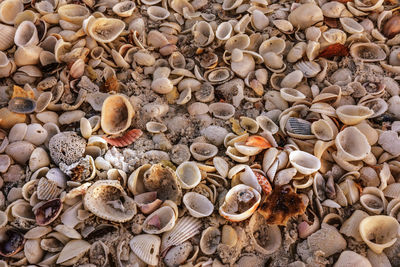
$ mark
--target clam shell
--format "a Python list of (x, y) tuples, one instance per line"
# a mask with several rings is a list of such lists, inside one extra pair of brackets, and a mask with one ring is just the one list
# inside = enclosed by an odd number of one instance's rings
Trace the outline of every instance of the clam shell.
[(23, 11), (24, 10), (24, 6), (22, 2), (23, 1), (15, 0), (6, 0), (1, 3), (0, 8), (0, 20), (5, 23), (8, 24), (14, 24), (17, 18), (17, 15)]
[(11, 100), (10, 101), (8, 105), (8, 109), (13, 112), (23, 114), (31, 113), (35, 111), (36, 106), (36, 102), (33, 100), (29, 98), (21, 97), (16, 97)]
[(368, 107), (352, 105), (344, 105), (337, 108), (336, 113), (339, 118), (344, 124), (351, 125), (355, 125), (370, 117), (374, 114), (374, 111), (368, 108)]
[[(84, 207), (96, 215), (107, 220), (118, 222), (125, 222), (131, 220), (136, 213), (136, 206), (133, 200), (129, 197), (128, 197), (120, 184), (118, 180), (100, 180), (91, 185), (87, 191), (84, 197)], [(124, 202), (121, 202), (120, 198), (124, 198)]]
[(190, 189), (196, 187), (200, 182), (202, 177), (201, 176), (200, 170), (197, 165), (193, 162), (182, 162), (184, 163), (180, 164), (176, 170), (177, 177), (183, 189)]
[(157, 265), (159, 260), (159, 253), (161, 242), (161, 238), (155, 235), (145, 234), (141, 234), (143, 235), (138, 235), (132, 238), (132, 239), (129, 244), (133, 252), (143, 261), (147, 264), (152, 265)]
[(25, 241), (24, 236), (20, 232), (13, 228), (7, 227), (5, 227), (1, 229), (0, 233), (2, 238), (0, 243), (1, 247), (0, 251), (0, 255), (4, 257), (8, 257), (12, 256), (16, 254), (23, 249)]
[(338, 156), (344, 160), (349, 160), (351, 161), (360, 160), (366, 157), (369, 152), (370, 152), (371, 148), (366, 137), (355, 127), (351, 126), (346, 128), (337, 135), (335, 141), (336, 146), (338, 150)]
[(170, 231), (164, 233), (162, 237), (161, 251), (162, 253), (167, 250), (171, 247), (181, 244), (192, 237), (196, 235), (200, 232), (201, 222), (197, 219), (190, 216), (186, 216), (178, 220), (174, 228)]
[(363, 240), (368, 246), (371, 250), (378, 254), (382, 253), (383, 249), (387, 248), (393, 245), (396, 241), (398, 237), (399, 226), (399, 222), (394, 218), (389, 216), (381, 215), (367, 217), (360, 222), (359, 228), (360, 234)]
[(214, 210), (214, 206), (209, 199), (202, 195), (194, 192), (189, 192), (185, 194), (183, 198), (183, 202), (191, 215), (197, 218), (206, 217), (212, 214), (213, 210)]
[(76, 4), (68, 4), (66, 5), (62, 5), (62, 6), (58, 8), (58, 14), (60, 17), (60, 19), (76, 24), (80, 25), (85, 19), (89, 17), (90, 13), (89, 9), (84, 6)]
[(29, 160), (29, 167), (32, 172), (33, 172), (42, 167), (49, 166), (50, 164), (50, 159), (47, 153), (43, 148), (39, 147), (37, 147), (32, 153)]
[(151, 6), (147, 9), (147, 13), (149, 16), (149, 18), (155, 21), (158, 21), (163, 20), (169, 17), (170, 13), (167, 9), (157, 6)]
[(107, 97), (105, 101), (103, 102), (101, 118), (101, 126), (104, 132), (108, 134), (115, 135), (123, 132), (130, 127), (132, 119), (135, 113), (132, 106), (126, 96), (120, 95), (114, 95)]
[(233, 27), (231, 23), (227, 22), (221, 22), (223, 23), (219, 24), (215, 33), (215, 37), (220, 40), (224, 41), (229, 39), (231, 36), (232, 30), (233, 32)]
[(29, 160), (31, 154), (35, 148), (34, 145), (28, 142), (24, 141), (18, 141), (13, 143), (12, 143), (7, 146), (5, 152), (17, 162), (17, 163), (24, 164)]
[(92, 246), (87, 241), (83, 240), (70, 240), (65, 246), (60, 253), (56, 263), (58, 264), (65, 265), (72, 265), (76, 263), (90, 248)]
[(199, 161), (203, 161), (209, 159), (213, 157), (217, 154), (218, 150), (219, 149), (215, 146), (211, 144), (206, 143), (202, 143), (198, 142), (199, 143), (193, 143), (190, 147), (190, 151), (192, 155), (195, 159)]
[(308, 153), (303, 151), (292, 151), (289, 155), (289, 159), (291, 164), (301, 173), (307, 175), (309, 175), (317, 171), (321, 168), (321, 163), (319, 159), (311, 154)]
[(376, 44), (372, 43), (356, 43), (351, 46), (350, 51), (351, 56), (356, 60), (362, 61), (365, 62), (372, 62), (381, 61), (385, 60), (386, 56), (386, 54), (382, 48)]
[(214, 39), (215, 35), (213, 30), (210, 24), (209, 23), (204, 21), (200, 21), (195, 24), (192, 29), (193, 39), (196, 44), (201, 47), (209, 45)]
[(315, 4), (311, 3), (307, 3), (301, 5), (295, 9), (289, 14), (288, 19), (291, 24), (295, 27), (302, 29), (312, 26), (318, 22), (322, 21), (323, 19), (323, 13), (320, 7), (319, 7)]
[(95, 40), (102, 43), (108, 43), (114, 41), (121, 34), (125, 27), (126, 26), (124, 22), (118, 19), (108, 18), (100, 18), (96, 19), (91, 22), (89, 20), (87, 27), (87, 33)]
[(384, 210), (386, 209), (387, 203), (387, 202), (384, 195), (382, 191), (374, 187), (365, 187), (360, 197), (360, 202), (365, 209), (370, 212), (375, 214), (379, 214)]
[(112, 9), (114, 13), (121, 17), (127, 17), (131, 16), (136, 7), (135, 3), (132, 1), (123, 1), (119, 3), (118, 4), (114, 5)]
[(169, 231), (175, 226), (175, 223), (176, 219), (174, 210), (171, 207), (167, 206), (163, 206), (155, 211), (147, 217), (145, 221), (143, 223), (143, 230), (145, 233), (152, 234), (159, 234), (164, 232)]
[(221, 84), (230, 80), (234, 77), (233, 73), (229, 68), (223, 67), (220, 67), (212, 69), (206, 71), (204, 74), (204, 78), (209, 82), (214, 85), (215, 84)]
[(150, 164), (146, 164), (141, 166), (137, 169), (129, 176), (128, 181), (128, 187), (131, 193), (134, 195), (140, 194), (146, 192), (146, 191), (143, 180), (144, 178), (144, 173), (148, 170), (150, 169), (151, 165)]
[(223, 103), (219, 102), (220, 103), (213, 103), (209, 105), (209, 111), (217, 118), (224, 119), (226, 120), (232, 117), (235, 113), (235, 109), (233, 105), (227, 103)]
[(200, 243), (200, 248), (203, 253), (207, 255), (210, 255), (216, 252), (218, 246), (221, 240), (221, 233), (219, 229), (215, 227), (209, 227), (203, 231), (201, 236)]
[[(254, 213), (258, 206), (261, 200), (261, 197), (259, 192), (251, 187), (246, 185), (240, 184), (235, 186), (230, 189), (225, 197), (225, 200), (223, 204), (219, 209), (220, 214), (227, 220), (235, 222), (242, 221), (250, 217)], [(249, 206), (248, 201), (251, 201), (252, 206), (248, 207), (244, 210), (239, 206), (244, 204)]]

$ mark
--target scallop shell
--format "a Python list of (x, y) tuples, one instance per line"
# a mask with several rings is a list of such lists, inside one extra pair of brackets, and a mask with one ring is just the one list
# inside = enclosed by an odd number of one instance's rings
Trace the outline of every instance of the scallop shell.
[(351, 56), (356, 60), (362, 61), (365, 62), (372, 62), (381, 61), (385, 60), (386, 56), (386, 54), (382, 48), (376, 44), (372, 43), (356, 43), (351, 46), (350, 51)]
[(132, 119), (135, 113), (132, 106), (127, 97), (120, 95), (114, 95), (107, 97), (105, 101), (103, 102), (101, 118), (101, 126), (104, 132), (108, 134), (115, 135), (123, 132), (130, 127)]
[(177, 245), (181, 244), (187, 240), (198, 234), (200, 232), (201, 222), (197, 219), (190, 216), (186, 216), (178, 220), (174, 228), (170, 231), (164, 233), (162, 237), (161, 252), (163, 253), (170, 248)]
[(145, 221), (143, 223), (143, 231), (149, 234), (159, 234), (164, 232), (169, 231), (175, 226), (175, 223), (176, 219), (174, 210), (171, 207), (167, 206), (163, 206), (155, 211), (147, 217)]
[[(225, 200), (223, 204), (219, 209), (220, 214), (227, 220), (235, 222), (242, 221), (250, 217), (254, 213), (258, 206), (261, 200), (261, 196), (259, 192), (251, 187), (246, 185), (240, 184), (235, 186), (230, 189), (225, 197)], [(245, 208), (240, 206), (245, 205)]]
[(141, 234), (143, 235), (138, 235), (132, 238), (132, 239), (129, 244), (131, 249), (139, 258), (147, 264), (152, 265), (158, 265), (159, 257), (159, 253), (161, 242), (161, 238), (155, 235), (145, 234)]
[(180, 164), (176, 170), (177, 177), (183, 189), (190, 189), (196, 187), (200, 182), (202, 177), (201, 176), (200, 170), (197, 165), (193, 162), (182, 162), (184, 163)]
[(347, 160), (351, 161), (360, 160), (366, 157), (369, 152), (370, 152), (371, 148), (366, 137), (355, 127), (351, 126), (346, 128), (342, 131), (336, 136), (335, 142), (337, 149), (338, 157), (342, 158), (343, 160)]
[(7, 25), (1, 24), (0, 25), (0, 30), (1, 34), (0, 43), (0, 51), (3, 51), (9, 48), (14, 45), (14, 39), (16, 31), (16, 28)]
[(198, 193), (193, 192), (189, 192), (184, 195), (183, 200), (184, 205), (192, 216), (197, 218), (206, 217), (211, 215), (214, 209), (214, 206), (210, 200), (204, 196)]
[(87, 33), (95, 40), (102, 43), (108, 43), (114, 41), (121, 34), (125, 27), (125, 23), (122, 21), (118, 19), (108, 18), (100, 18), (96, 19), (91, 22), (89, 20), (87, 27)]
[(396, 241), (398, 237), (399, 226), (399, 222), (394, 218), (389, 216), (381, 215), (367, 217), (360, 222), (359, 230), (363, 240), (368, 246), (371, 250), (378, 254), (382, 253), (383, 249), (387, 248), (393, 245)]
[[(112, 221), (117, 222), (125, 222), (131, 220), (136, 213), (136, 206), (134, 202), (131, 198), (127, 196), (118, 180), (100, 180), (91, 185), (88, 189), (84, 197), (84, 204), (85, 208), (101, 218)], [(121, 197), (125, 201), (121, 202)]]

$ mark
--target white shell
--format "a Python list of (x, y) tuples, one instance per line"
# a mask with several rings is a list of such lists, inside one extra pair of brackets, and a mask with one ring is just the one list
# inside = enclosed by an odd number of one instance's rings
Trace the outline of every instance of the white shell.
[(161, 242), (161, 238), (155, 235), (145, 234), (141, 234), (143, 235), (138, 235), (132, 238), (132, 239), (129, 243), (132, 250), (139, 258), (147, 264), (152, 265), (157, 265), (159, 260), (159, 253)]
[[(143, 231), (149, 234), (159, 234), (164, 232), (169, 231), (175, 226), (175, 223), (176, 219), (174, 210), (171, 207), (167, 206), (163, 206), (155, 211), (147, 217), (145, 221), (143, 223)], [(153, 218), (154, 216), (154, 219), (157, 215), (160, 225), (160, 228), (154, 226), (149, 224)]]
[(209, 199), (202, 195), (198, 193), (193, 192), (189, 192), (185, 194), (183, 198), (183, 202), (191, 215), (194, 217), (198, 218), (210, 216), (214, 209), (214, 206)]
[(306, 175), (309, 175), (317, 171), (321, 168), (321, 163), (319, 159), (311, 154), (306, 152), (297, 150), (298, 151), (293, 151), (289, 154), (289, 158), (290, 162), (298, 171), (299, 172)]
[(202, 177), (201, 176), (200, 170), (196, 164), (197, 163), (191, 162), (185, 162), (181, 164), (180, 164), (176, 170), (176, 173), (179, 181), (183, 189), (190, 189), (196, 187), (200, 182)]

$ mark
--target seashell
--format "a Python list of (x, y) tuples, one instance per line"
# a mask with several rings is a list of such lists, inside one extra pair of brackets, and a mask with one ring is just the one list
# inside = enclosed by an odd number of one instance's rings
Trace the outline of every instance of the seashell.
[(211, 144), (198, 142), (199, 143), (192, 143), (192, 145), (190, 147), (190, 151), (192, 155), (196, 160), (200, 161), (204, 161), (213, 157), (217, 154), (218, 150), (219, 149), (215, 146)]
[(288, 62), (293, 63), (299, 60), (305, 55), (307, 47), (307, 44), (304, 42), (298, 42), (300, 43), (296, 43), (290, 50), (286, 58)]
[(143, 235), (138, 235), (133, 237), (129, 244), (133, 252), (143, 261), (147, 264), (152, 265), (158, 265), (159, 257), (158, 259), (161, 242), (161, 238), (155, 235), (145, 234), (141, 234)]
[(34, 149), (30, 157), (29, 162), (29, 167), (32, 172), (33, 172), (42, 167), (44, 167), (50, 165), (50, 159), (47, 153), (43, 148), (39, 147), (38, 147)]
[(338, 259), (334, 265), (332, 266), (337, 267), (342, 267), (347, 266), (351, 263), (351, 266), (361, 266), (372, 267), (372, 266), (369, 260), (363, 256), (359, 254), (352, 251), (346, 250), (341, 253)]
[(386, 37), (391, 38), (395, 37), (399, 32), (398, 24), (399, 22), (400, 17), (398, 16), (392, 16), (391, 18), (387, 20), (383, 28), (383, 33)]
[(215, 37), (220, 40), (223, 41), (224, 41), (228, 40), (231, 36), (233, 29), (233, 27), (231, 23), (227, 22), (221, 22), (223, 23), (219, 24), (215, 33)]
[(194, 218), (190, 216), (186, 216), (178, 220), (174, 228), (170, 231), (164, 233), (162, 237), (161, 250), (162, 254), (170, 248), (178, 245), (182, 243), (196, 235), (200, 232), (201, 223), (199, 219)]
[(378, 254), (382, 253), (383, 249), (387, 248), (391, 246), (396, 242), (398, 235), (399, 225), (398, 221), (394, 218), (389, 216), (381, 215), (377, 215), (375, 216), (370, 216), (363, 219), (360, 223), (359, 228), (360, 234), (363, 240), (368, 246), (371, 250)]
[(210, 255), (216, 252), (218, 246), (221, 240), (221, 233), (219, 229), (215, 227), (209, 227), (203, 231), (201, 236), (200, 243), (200, 248), (203, 253), (207, 255)]
[(151, 121), (146, 123), (146, 130), (151, 133), (161, 133), (167, 131), (167, 127), (163, 123), (155, 122)]
[(39, 41), (37, 29), (34, 24), (33, 22), (27, 21), (23, 21), (18, 27), (15, 33), (14, 42), (17, 46), (22, 47), (31, 47), (36, 45), (40, 42)]
[(385, 208), (386, 210), (387, 202), (384, 195), (382, 191), (374, 187), (365, 187), (360, 198), (360, 202), (364, 208), (368, 211), (376, 214), (380, 214)]
[(150, 164), (146, 164), (141, 166), (133, 172), (132, 173), (129, 177), (128, 180), (128, 187), (132, 194), (135, 195), (140, 194), (146, 192), (143, 180), (144, 178), (144, 173), (148, 170), (150, 169), (151, 165)]
[(293, 151), (289, 154), (289, 158), (290, 162), (297, 170), (299, 172), (306, 175), (309, 175), (317, 171), (321, 168), (321, 163), (319, 159), (311, 154), (308, 153), (303, 151)]
[(382, 0), (372, 1), (374, 2), (369, 2), (361, 0), (357, 0), (355, 1), (354, 2), (355, 6), (358, 10), (365, 11), (372, 11), (377, 9), (381, 7), (383, 3), (383, 1)]
[(10, 24), (14, 24), (19, 13), (23, 12), (24, 8), (22, 1), (16, 0), (6, 0), (8, 1), (3, 1), (0, 6), (0, 19), (3, 23)]
[(353, 19), (351, 18), (345, 17), (339, 19), (342, 26), (345, 31), (351, 34), (364, 32), (364, 27)]
[(251, 216), (255, 211), (260, 203), (261, 197), (258, 191), (246, 185), (240, 184), (235, 186), (230, 189), (225, 197), (225, 200), (223, 204), (219, 209), (220, 214), (226, 219), (233, 222), (236, 222), (244, 220)]
[(7, 227), (3, 227), (0, 232), (1, 238), (0, 247), (1, 247), (0, 251), (0, 255), (4, 257), (10, 257), (16, 254), (24, 248), (25, 239), (22, 233), (13, 228)]
[(351, 161), (360, 160), (366, 157), (369, 152), (370, 152), (371, 148), (366, 137), (355, 127), (351, 126), (346, 128), (342, 131), (336, 136), (335, 142), (337, 149), (338, 157), (342, 158), (343, 160), (347, 160)]
[(365, 62), (372, 62), (381, 61), (385, 60), (386, 56), (386, 53), (377, 44), (371, 43), (354, 43), (350, 48), (350, 53), (352, 57), (356, 60), (362, 61)]
[(159, 78), (155, 80), (151, 83), (151, 89), (156, 92), (160, 94), (166, 94), (170, 93), (173, 89), (173, 85), (171, 81), (167, 78)]
[(137, 204), (142, 212), (142, 213), (146, 214), (150, 214), (162, 204), (162, 201), (159, 199), (157, 199), (157, 192), (146, 192), (135, 196), (134, 199)]
[(186, 261), (193, 249), (193, 248), (192, 244), (188, 241), (187, 242), (180, 244), (177, 246), (168, 251), (165, 257), (164, 256), (164, 261), (167, 265), (168, 266), (175, 266), (183, 263), (186, 262)]
[(306, 98), (306, 96), (298, 90), (290, 88), (281, 88), (280, 93), (282, 98), (285, 100), (289, 102), (293, 102), (300, 101)]
[(367, 213), (361, 210), (355, 210), (353, 214), (343, 223), (340, 229), (340, 233), (341, 233), (347, 236), (352, 237), (356, 240), (360, 242), (362, 239), (359, 230), (359, 225), (361, 221), (365, 218), (369, 216)]
[[(274, 253), (281, 247), (282, 241), (281, 233), (279, 227), (276, 225), (271, 225), (267, 223), (265, 218), (257, 211), (251, 218), (249, 222), (250, 236), (251, 240), (254, 245), (255, 250), (265, 255), (269, 255)], [(259, 233), (259, 236), (254, 234)]]
[(122, 21), (118, 19), (108, 18), (98, 18), (90, 22), (89, 20), (87, 27), (87, 34), (95, 40), (102, 43), (108, 43), (114, 41), (121, 33), (124, 29), (126, 24)]
[(28, 128), (26, 123), (17, 123), (11, 128), (8, 137), (9, 135), (9, 139), (8, 139), (10, 143), (17, 141), (21, 141), (24, 139), (27, 129)]
[(91, 245), (87, 241), (83, 240), (70, 240), (64, 247), (61, 251), (56, 263), (58, 264), (70, 266), (70, 265), (74, 265), (79, 259), (83, 257), (86, 252), (90, 249)]
[(206, 217), (212, 214), (213, 210), (214, 210), (214, 206), (210, 200), (204, 196), (200, 194), (193, 192), (187, 192), (183, 197), (183, 202), (191, 215), (196, 218)]
[(343, 3), (334, 1), (336, 2), (329, 2), (322, 5), (321, 8), (322, 11), (324, 16), (330, 18), (339, 18), (343, 16), (344, 11), (346, 11), (346, 7)]
[(61, 20), (63, 20), (76, 24), (80, 25), (85, 19), (89, 17), (90, 13), (90, 11), (84, 6), (76, 4), (66, 4), (68, 5), (63, 5), (58, 8), (58, 16), (59, 14)]
[(241, 60), (235, 60), (234, 62), (233, 53), (232, 56), (231, 68), (234, 73), (240, 77), (244, 78), (245, 77), (252, 71), (253, 71), (255, 67), (255, 63), (254, 59), (251, 55), (246, 53), (247, 54), (243, 54), (243, 58), (242, 56)]
[(18, 141), (10, 144), (6, 147), (5, 152), (7, 154), (12, 158), (18, 163), (23, 165), (29, 160), (30, 156), (35, 148), (34, 145), (28, 142), (24, 141)]
[(248, 35), (244, 34), (238, 34), (231, 37), (226, 41), (225, 46), (225, 50), (232, 52), (235, 48), (243, 50), (247, 48), (250, 44), (250, 39)]
[(33, 100), (29, 98), (21, 97), (16, 97), (11, 99), (8, 105), (8, 109), (12, 112), (13, 112), (21, 114), (25, 114), (34, 112), (36, 107), (36, 102)]
[(294, 68), (302, 72), (305, 77), (307, 78), (311, 78), (317, 76), (321, 71), (321, 67), (318, 63), (311, 61), (300, 61), (294, 65)]
[(113, 95), (108, 97), (107, 97), (105, 101), (103, 102), (101, 118), (101, 126), (103, 131), (108, 134), (115, 135), (123, 132), (130, 127), (132, 119), (135, 113), (132, 106), (126, 96), (120, 95)]
[(7, 25), (1, 24), (0, 25), (0, 32), (2, 33), (0, 43), (0, 51), (2, 51), (6, 50), (12, 46), (14, 45), (14, 35), (15, 37), (16, 29), (13, 27)]
[(352, 105), (345, 105), (341, 106), (336, 109), (336, 113), (339, 118), (344, 124), (349, 125), (354, 125), (358, 124), (366, 119), (370, 117), (374, 114), (373, 110), (369, 109), (368, 107)]
[(203, 47), (209, 45), (214, 39), (215, 35), (213, 30), (211, 26), (208, 22), (202, 21), (200, 21), (195, 24), (192, 29), (193, 39), (195, 43), (196, 44), (201, 47)]
[(38, 226), (33, 228), (26, 233), (25, 233), (24, 237), (27, 239), (36, 239), (40, 238), (44, 236), (52, 231), (51, 227), (44, 227)]
[(194, 93), (196, 100), (199, 100), (197, 101), (205, 103), (213, 101), (215, 97), (214, 92), (214, 86), (209, 83), (203, 83), (198, 90)]
[(41, 226), (45, 226), (49, 224), (55, 220), (60, 214), (62, 210), (63, 206), (63, 205), (60, 199), (56, 198), (42, 203), (37, 206), (34, 207), (34, 211), (36, 219), (37, 224)]
[[(132, 219), (136, 212), (136, 206), (134, 202), (131, 198), (127, 196), (118, 180), (100, 180), (91, 185), (88, 189), (84, 197), (84, 204), (85, 208), (101, 218), (112, 221), (119, 222), (125, 222)], [(121, 199), (125, 200), (122, 203)]]
[(299, 6), (290, 13), (288, 17), (289, 22), (295, 27), (302, 29), (312, 26), (318, 22), (322, 21), (323, 19), (323, 13), (321, 9), (315, 4), (311, 3), (307, 3)]
[(124, 147), (130, 145), (142, 136), (142, 131), (138, 129), (132, 129), (124, 134), (122, 137), (118, 137), (114, 138), (103, 137), (109, 144), (118, 147)]
[(224, 67), (220, 67), (218, 68), (210, 69), (204, 73), (204, 78), (209, 82), (214, 85), (215, 84), (221, 84), (230, 80), (233, 78), (233, 72), (228, 68)]
[(158, 209), (148, 216), (144, 222), (143, 223), (143, 230), (145, 233), (152, 234), (159, 234), (164, 232), (169, 231), (175, 226), (175, 223), (176, 219), (174, 209), (168, 206), (162, 206), (162, 207)]
[(121, 17), (130, 17), (133, 13), (136, 7), (135, 3), (132, 1), (124, 1), (114, 5), (112, 9), (114, 13)]
[(182, 188), (185, 189), (190, 189), (196, 187), (200, 182), (202, 177), (201, 176), (200, 170), (194, 162), (182, 162), (184, 163), (180, 164), (176, 170), (176, 174)]
[(165, 19), (169, 17), (170, 13), (167, 9), (157, 6), (149, 6), (147, 10), (147, 14), (148, 14), (150, 19), (156, 21), (164, 20)]
[(220, 103), (213, 103), (209, 105), (209, 111), (217, 118), (224, 119), (226, 120), (230, 118), (234, 115), (235, 111), (235, 109), (233, 105), (227, 103), (223, 103), (219, 102)]
[(259, 54), (262, 55), (263, 55), (269, 52), (272, 52), (278, 55), (282, 54), (286, 47), (286, 45), (285, 41), (281, 38), (275, 37), (273, 37), (267, 40), (266, 40), (262, 43), (261, 44), (259, 48)]

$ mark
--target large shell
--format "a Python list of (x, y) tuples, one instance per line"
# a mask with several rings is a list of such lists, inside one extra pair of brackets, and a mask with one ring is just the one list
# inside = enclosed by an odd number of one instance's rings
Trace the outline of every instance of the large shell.
[(104, 219), (116, 222), (125, 222), (131, 220), (136, 213), (136, 206), (133, 200), (129, 197), (128, 197), (120, 184), (118, 180), (100, 180), (91, 185), (87, 191), (84, 197), (84, 204), (86, 209), (87, 209), (96, 215)]
[(17, 0), (7, 0), (2, 2), (1, 1), (0, 10), (0, 20), (5, 23), (8, 24), (14, 24), (17, 18), (17, 15), (23, 11), (24, 9), (23, 1)]
[(370, 249), (376, 253), (382, 253), (383, 249), (387, 248), (393, 245), (396, 241), (398, 237), (399, 226), (399, 222), (394, 218), (389, 216), (381, 215), (374, 216), (370, 216), (362, 220), (359, 227), (360, 234), (363, 240), (368, 246)]
[(219, 209), (220, 214), (226, 219), (235, 222), (242, 221), (250, 217), (255, 211), (259, 205), (261, 200), (261, 196), (259, 192), (251, 187), (246, 185), (240, 184), (235, 186), (230, 189), (225, 197), (225, 200), (223, 204)]
[(365, 135), (360, 132), (356, 127), (352, 126), (346, 128), (337, 135), (335, 141), (336, 146), (338, 150), (337, 151), (338, 157), (342, 158), (343, 160), (347, 160), (351, 161), (360, 160), (366, 157), (369, 152), (370, 152), (371, 148)]
[(154, 266), (158, 265), (159, 257), (159, 253), (161, 242), (161, 238), (155, 235), (145, 234), (141, 234), (143, 235), (138, 235), (132, 238), (132, 239), (129, 244), (132, 250), (141, 260), (150, 265), (154, 265)]
[(376, 44), (372, 43), (356, 43), (351, 46), (350, 51), (351, 56), (356, 60), (362, 61), (365, 62), (372, 62), (381, 61), (385, 60), (386, 56), (386, 54), (382, 48)]
[(147, 217), (145, 221), (143, 223), (143, 231), (149, 234), (159, 234), (164, 232), (169, 231), (175, 226), (175, 223), (176, 219), (174, 209), (169, 206), (163, 206), (155, 211)]
[(316, 4), (312, 3), (307, 3), (301, 5), (292, 11), (288, 17), (289, 22), (295, 27), (299, 27), (300, 29), (304, 29), (313, 25), (323, 20), (323, 13), (321, 9)]
[(95, 40), (102, 43), (108, 43), (114, 41), (119, 36), (126, 26), (124, 22), (118, 19), (108, 18), (99, 18), (88, 22), (87, 29), (88, 34)]
[(101, 126), (104, 132), (108, 134), (115, 135), (123, 132), (130, 127), (132, 119), (135, 113), (131, 104), (126, 96), (122, 95), (114, 95), (107, 97), (105, 101), (103, 102), (101, 118)]
[(198, 218), (210, 216), (214, 209), (214, 206), (210, 200), (206, 197), (198, 193), (194, 192), (189, 192), (184, 195), (183, 200), (184, 205), (185, 205), (189, 212), (192, 216)]

